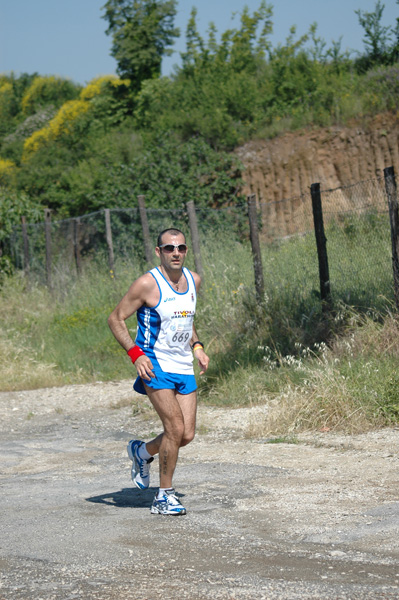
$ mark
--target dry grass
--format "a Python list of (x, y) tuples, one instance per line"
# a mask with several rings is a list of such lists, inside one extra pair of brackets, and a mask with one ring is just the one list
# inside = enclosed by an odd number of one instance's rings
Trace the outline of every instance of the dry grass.
[(378, 315), (365, 316), (354, 313), (353, 312), (347, 329), (346, 336), (336, 339), (332, 346), (332, 350), (337, 357), (348, 354), (348, 348), (352, 355), (358, 356), (363, 355), (367, 356), (371, 354), (378, 356), (399, 356), (399, 317), (397, 313), (388, 311), (382, 320)]
[(356, 317), (351, 322), (346, 335), (337, 339), (330, 348), (325, 347), (320, 355), (304, 363), (303, 367), (306, 377), (302, 385), (288, 385), (285, 390), (273, 399), (269, 399), (269, 409), (263, 417), (250, 422), (246, 433), (250, 437), (262, 437), (272, 435), (285, 435), (297, 432), (320, 430), (334, 430), (353, 434), (393, 424), (399, 417), (399, 400), (397, 367), (399, 356), (399, 318), (391, 313), (386, 315), (384, 322), (377, 322), (369, 317)]
[(59, 372), (55, 364), (41, 362), (35, 359), (26, 341), (22, 341), (20, 336), (16, 335), (14, 340), (0, 338), (0, 359), (1, 363), (0, 378), (0, 390), (5, 391), (13, 391), (27, 389), (33, 389), (63, 385), (70, 382), (67, 376)]
[(132, 416), (140, 416), (143, 420), (147, 420), (151, 419), (154, 415), (154, 410), (152, 406), (148, 401), (144, 401), (140, 397), (140, 400), (134, 397), (127, 397), (120, 400), (111, 402), (109, 406), (111, 409), (118, 410), (126, 407), (131, 408), (131, 412)]
[(345, 379), (330, 366), (322, 371), (314, 371), (312, 381), (305, 386), (290, 388), (270, 402), (269, 409), (266, 415), (261, 418), (257, 416), (256, 421), (251, 421), (246, 432), (249, 437), (262, 437), (272, 435), (284, 435), (307, 431), (323, 430), (321, 431), (335, 430), (353, 434), (363, 432), (386, 424), (384, 418), (370, 420), (370, 405), (360, 403), (353, 397)]
[(64, 374), (60, 373), (55, 364), (49, 361), (41, 361), (33, 350), (27, 335), (21, 332), (28, 329), (34, 324), (41, 314), (50, 314), (52, 301), (46, 289), (37, 287), (26, 290), (26, 283), (20, 273), (14, 277), (7, 280), (1, 290), (0, 313), (0, 319), (4, 326), (0, 333), (0, 360), (1, 364), (0, 377), (0, 390), (7, 391), (48, 387), (66, 384), (68, 377)]

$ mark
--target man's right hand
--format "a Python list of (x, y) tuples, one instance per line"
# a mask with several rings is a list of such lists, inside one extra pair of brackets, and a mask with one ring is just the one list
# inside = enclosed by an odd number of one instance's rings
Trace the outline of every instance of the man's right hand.
[(153, 372), (153, 366), (151, 360), (147, 356), (143, 355), (137, 358), (134, 364), (135, 368), (136, 366), (138, 376), (147, 381), (151, 381), (151, 378), (155, 378), (155, 374)]

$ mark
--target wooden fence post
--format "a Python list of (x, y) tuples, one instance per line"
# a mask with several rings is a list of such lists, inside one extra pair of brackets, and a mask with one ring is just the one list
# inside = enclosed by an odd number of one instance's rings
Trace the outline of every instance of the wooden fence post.
[(264, 302), (264, 285), (263, 268), (260, 248), (258, 228), (258, 221), (256, 203), (256, 198), (255, 194), (247, 196), (248, 213), (250, 232), (250, 237), (254, 266), (256, 295), (259, 302)]
[(187, 202), (186, 206), (188, 214), (190, 231), (191, 233), (192, 246), (194, 257), (196, 271), (197, 271), (203, 281), (204, 276), (200, 249), (199, 234), (194, 202), (192, 199), (191, 201)]
[(394, 170), (392, 166), (384, 169), (385, 186), (388, 199), (389, 212), (391, 232), (392, 252), (392, 260), (394, 284), (394, 293), (396, 306), (399, 311), (399, 215), (397, 189)]
[(27, 231), (26, 219), (25, 215), (21, 217), (22, 225), (23, 246), (24, 250), (24, 273), (26, 278), (28, 279), (29, 277), (30, 266), (29, 253), (29, 243)]
[(320, 292), (322, 303), (323, 312), (329, 309), (329, 304), (331, 299), (330, 292), (330, 282), (327, 249), (326, 244), (327, 240), (325, 236), (320, 188), (320, 183), (313, 183), (311, 186), (311, 192), (313, 215), (314, 224), (319, 266)]
[(80, 218), (73, 218), (73, 241), (74, 255), (77, 272), (78, 276), (82, 275), (81, 274), (81, 265), (80, 242)]
[(51, 291), (52, 287), (51, 273), (52, 265), (52, 255), (51, 232), (51, 209), (44, 209), (45, 223), (45, 235), (46, 257), (46, 283), (47, 286)]
[(105, 209), (105, 216), (106, 234), (106, 238), (108, 249), (108, 254), (109, 270), (111, 278), (113, 279), (115, 278), (114, 261), (114, 256), (111, 225), (110, 213), (110, 209)]
[(145, 203), (145, 195), (139, 195), (138, 200), (139, 212), (142, 226), (142, 230), (144, 242), (145, 255), (145, 259), (148, 264), (152, 264), (154, 259), (153, 254), (152, 246), (150, 236), (149, 228)]

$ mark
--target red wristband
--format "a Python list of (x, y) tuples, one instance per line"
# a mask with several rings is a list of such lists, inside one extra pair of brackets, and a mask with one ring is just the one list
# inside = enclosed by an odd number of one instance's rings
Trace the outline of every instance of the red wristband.
[(131, 359), (133, 364), (135, 363), (135, 362), (140, 356), (145, 355), (145, 354), (139, 346), (136, 345), (132, 347), (127, 353)]

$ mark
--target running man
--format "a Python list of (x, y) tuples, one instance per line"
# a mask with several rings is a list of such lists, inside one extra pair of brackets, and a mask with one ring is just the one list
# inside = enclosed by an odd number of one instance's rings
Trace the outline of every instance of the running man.
[[(127, 447), (128, 456), (132, 461), (132, 480), (138, 488), (146, 490), (149, 486), (149, 469), (155, 455), (159, 454), (160, 487), (151, 507), (151, 514), (174, 515), (183, 515), (187, 512), (176, 496), (172, 481), (178, 457), (179, 449), (192, 441), (195, 434), (197, 399), (197, 387), (193, 367), (193, 355), (198, 361), (201, 376), (208, 369), (209, 359), (194, 327), (194, 319), (197, 295), (200, 285), (200, 277), (183, 266), (187, 253), (187, 247), (184, 234), (177, 228), (169, 228), (159, 234), (155, 251), (160, 261), (160, 265), (135, 280), (125, 295), (108, 318), (108, 324), (115, 338), (127, 352), (136, 368), (138, 375), (133, 387), (138, 393), (147, 394), (162, 422), (163, 432), (151, 441), (131, 440)], [(133, 342), (126, 325), (126, 320), (137, 312), (137, 337)]]

